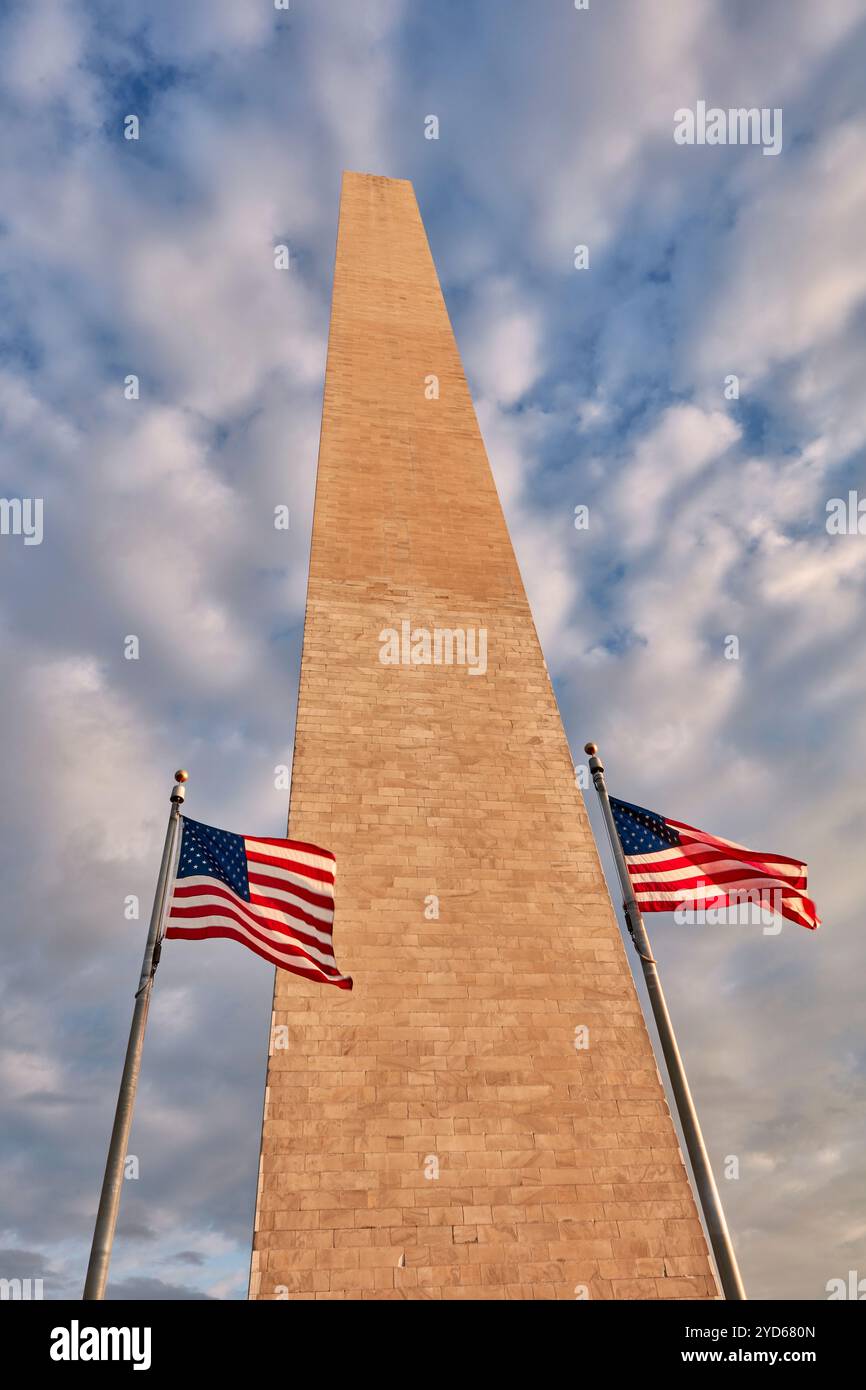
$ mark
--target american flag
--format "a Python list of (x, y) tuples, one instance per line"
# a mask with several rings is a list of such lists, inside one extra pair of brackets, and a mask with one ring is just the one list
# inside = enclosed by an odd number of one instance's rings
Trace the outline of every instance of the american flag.
[(672, 911), (679, 907), (723, 907), (749, 901), (770, 903), (783, 917), (813, 930), (821, 924), (815, 905), (806, 895), (807, 864), (784, 856), (756, 852), (635, 805), (611, 798), (611, 805), (638, 906), (645, 912)]
[(353, 981), (337, 969), (332, 943), (335, 859), (331, 852), (305, 842), (237, 835), (183, 817), (180, 851), (165, 936), (175, 939), (229, 938), (238, 941), (278, 967), (313, 980), (351, 990)]

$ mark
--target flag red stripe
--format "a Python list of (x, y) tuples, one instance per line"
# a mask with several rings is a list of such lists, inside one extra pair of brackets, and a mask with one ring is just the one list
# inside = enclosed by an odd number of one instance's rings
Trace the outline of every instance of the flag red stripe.
[[(640, 910), (645, 913), (660, 912), (672, 912), (679, 908), (691, 910), (712, 907), (740, 906), (738, 903), (732, 903), (723, 895), (701, 900), (690, 900), (679, 903), (675, 902), (637, 899)], [(782, 916), (813, 931), (819, 924), (818, 916), (808, 917), (785, 905), (783, 900), (780, 911)]]
[[(185, 885), (183, 880), (175, 887), (174, 900), (193, 899), (207, 895), (223, 899), (238, 910), (246, 913), (251, 922), (260, 924), (289, 937), (296, 936), (305, 943), (313, 946), (324, 954), (333, 956), (331, 937), (332, 927), (304, 917), (305, 923), (319, 929), (327, 939), (323, 940), (303, 931), (301, 924), (297, 926), (261, 916), (254, 911), (254, 906), (265, 906), (279, 912), (287, 911), (288, 907), (266, 899), (254, 898), (250, 904), (243, 902), (230, 890), (216, 880), (208, 879), (206, 887), (199, 884)], [(169, 916), (175, 915), (173, 906)]]
[[(328, 919), (319, 918), (292, 903), (261, 893), (253, 894), (252, 888), (259, 885), (252, 879), (250, 885), (251, 900), (287, 913), (328, 934), (332, 932), (333, 912)], [(200, 894), (204, 891), (212, 891), (226, 897), (234, 903), (243, 902), (233, 890), (220, 880), (203, 873), (193, 880), (181, 879), (175, 882), (174, 897), (192, 897)], [(283, 891), (293, 891), (289, 885), (284, 885)], [(204, 889), (201, 885), (205, 879), (209, 889)]]
[(203, 928), (186, 928), (182, 930), (176, 930), (169, 927), (166, 933), (167, 937), (178, 939), (190, 939), (223, 938), (235, 940), (274, 965), (308, 979), (317, 972), (322, 976), (322, 982), (335, 985), (342, 989), (351, 990), (354, 985), (350, 977), (332, 979), (324, 974), (318, 966), (313, 965), (308, 969), (303, 969), (286, 961), (271, 951), (261, 947), (230, 927), (211, 925)]
[(645, 890), (650, 887), (674, 893), (690, 888), (715, 884), (738, 884), (745, 889), (762, 885), (780, 892), (802, 894), (805, 885), (795, 884), (756, 870), (750, 873), (744, 873), (742, 868), (719, 870), (707, 864), (701, 873), (701, 866), (691, 865), (692, 873), (687, 877), (668, 878), (647, 870), (646, 865), (629, 863), (629, 871), (635, 888)]
[(290, 903), (251, 892), (250, 897), (251, 906), (260, 906), (269, 908), (284, 914), (317, 930), (328, 936), (332, 935), (332, 924), (313, 917)]
[(334, 883), (334, 874), (326, 870), (282, 857), (263, 855), (252, 850), (248, 846), (246, 853), (248, 864), (254, 863), (269, 866), (297, 874), (303, 877), (331, 885)]
[(753, 868), (760, 874), (769, 875), (794, 887), (806, 888), (806, 874), (801, 864), (797, 875), (788, 875), (776, 868), (776, 860), (771, 866), (745, 854), (737, 854), (728, 849), (704, 848), (694, 844), (680, 846), (681, 854), (676, 857), (664, 857), (648, 854), (626, 856), (630, 866), (644, 874), (665, 873), (681, 868), (693, 867), (697, 865), (706, 865), (711, 872), (714, 864), (733, 866), (730, 872), (742, 872), (735, 866), (740, 864)]
[(296, 840), (289, 841), (283, 838), (260, 836), (244, 836), (244, 840), (252, 840), (259, 843), (294, 849), (322, 857), (336, 863), (335, 855), (330, 851), (313, 844)]
[[(268, 923), (266, 928), (262, 931), (263, 924), (256, 925), (229, 904), (217, 908), (212, 904), (203, 904), (196, 907), (172, 908), (168, 920), (181, 921), (200, 919), (227, 919), (241, 925), (257, 939), (268, 945), (272, 950), (292, 956), (299, 955), (310, 961), (313, 966), (327, 975), (333, 967), (312, 958), (298, 937), (287, 934), (279, 923)], [(278, 946), (265, 933), (267, 929), (285, 937), (285, 946), (281, 941)], [(321, 943), (309, 943), (317, 949), (321, 951)], [(333, 974), (341, 974), (334, 962)], [(322, 951), (323, 955), (328, 956), (328, 951)]]
[(680, 832), (685, 832), (696, 840), (726, 850), (739, 850), (751, 859), (765, 862), (784, 863), (804, 871), (807, 867), (802, 861), (778, 854), (755, 851), (731, 841), (727, 841), (711, 835), (694, 827), (666, 818), (666, 823)]
[(711, 898), (737, 891), (744, 894), (771, 893), (785, 901), (798, 900), (814, 907), (807, 895), (800, 889), (769, 877), (756, 875), (749, 878), (740, 877), (721, 886), (722, 876), (714, 878), (708, 874), (690, 882), (683, 881), (671, 882), (664, 881), (636, 882), (629, 866), (636, 899), (640, 902), (642, 898), (657, 895), (660, 900), (692, 899), (697, 889), (697, 897)]
[(327, 910), (333, 917), (334, 901), (332, 896), (315, 892), (296, 882), (291, 878), (285, 875), (253, 873), (248, 865), (248, 884), (267, 889), (272, 887), (291, 892), (312, 906), (317, 906)]
[(680, 900), (687, 902), (738, 896), (742, 899), (755, 898), (761, 895), (787, 902), (801, 902), (813, 906), (810, 899), (801, 891), (767, 880), (755, 879), (722, 885), (704, 878), (691, 885), (673, 885), (666, 883), (633, 884), (637, 901), (651, 898), (655, 900), (673, 902)]

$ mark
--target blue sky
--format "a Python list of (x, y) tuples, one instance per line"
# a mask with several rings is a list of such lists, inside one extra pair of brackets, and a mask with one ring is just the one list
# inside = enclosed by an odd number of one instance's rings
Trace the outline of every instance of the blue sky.
[[(123, 920), (126, 896), (138, 894), (146, 921), (174, 767), (190, 767), (189, 813), (240, 832), (282, 834), (287, 801), (273, 768), (290, 763), (340, 176), (345, 167), (413, 180), (576, 762), (587, 737), (600, 742), (615, 794), (734, 839), (808, 860), (823, 931), (679, 928), (666, 916), (649, 923), (716, 1171), (736, 1154), (741, 1176), (720, 1186), (751, 1295), (821, 1299), (828, 1279), (866, 1271), (862, 889), (866, 540), (826, 533), (826, 502), (864, 484), (866, 338), (864, 16), (858, 0), (593, 0), (585, 13), (569, 2), (294, 0), (286, 14), (264, 0), (41, 1), (0, 5), (0, 495), (44, 498), (44, 543), (0, 536), (4, 785), (0, 866), (4, 888), (1, 1275), (43, 1277), (48, 1298), (79, 1293), (146, 923)], [(226, 943), (166, 952), (153, 1007), (133, 1141), (141, 1177), (126, 1184), (112, 1279), (115, 1295), (236, 1298), (245, 1295), (272, 980), (267, 966)], [(696, 104), (783, 108), (784, 150), (675, 145), (674, 111)], [(274, 271), (273, 246), (290, 245), (292, 270)], [(290, 532), (274, 531), (275, 505), (291, 507)], [(140, 140), (123, 140), (126, 115), (140, 116)], [(123, 398), (127, 374), (140, 376), (140, 400)], [(589, 530), (573, 528), (576, 505), (590, 506)], [(589, 269), (574, 269), (575, 245), (589, 246)], [(140, 638), (139, 660), (123, 659), (128, 634)], [(427, 115), (439, 116), (439, 140), (423, 138)], [(724, 637), (734, 634), (741, 658), (724, 660)], [(729, 374), (740, 377), (740, 400), (724, 397)]]

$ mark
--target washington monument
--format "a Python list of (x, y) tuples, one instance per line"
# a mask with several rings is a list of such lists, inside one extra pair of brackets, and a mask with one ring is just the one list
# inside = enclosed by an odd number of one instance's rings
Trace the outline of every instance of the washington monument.
[(323, 988), (277, 971), (250, 1285), (251, 1298), (706, 1299), (718, 1296), (703, 1234), (542, 654), (412, 187), (407, 181), (350, 173), (342, 186), (292, 780), (289, 835), (333, 849), (337, 862), (335, 931), (342, 967), (355, 978), (353, 993)]

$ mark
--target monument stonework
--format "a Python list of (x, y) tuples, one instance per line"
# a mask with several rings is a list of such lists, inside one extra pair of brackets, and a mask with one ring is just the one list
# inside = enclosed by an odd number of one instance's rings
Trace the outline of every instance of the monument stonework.
[(291, 792), (289, 835), (329, 847), (337, 857), (335, 941), (339, 967), (355, 977), (351, 994), (277, 971), (250, 1285), (251, 1298), (702, 1299), (718, 1297), (704, 1238), (570, 755), (411, 184), (369, 175), (345, 174), (341, 199)]

